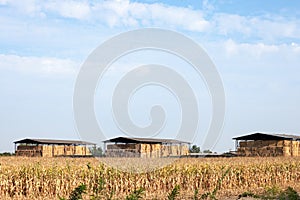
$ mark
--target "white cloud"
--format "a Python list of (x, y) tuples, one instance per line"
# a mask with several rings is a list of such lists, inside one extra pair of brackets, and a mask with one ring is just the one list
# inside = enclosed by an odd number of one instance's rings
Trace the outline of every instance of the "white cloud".
[(214, 25), (214, 29), (216, 29), (219, 34), (227, 36), (227, 35), (240, 34), (239, 37), (258, 37), (265, 40), (274, 41), (278, 38), (299, 38), (300, 34), (300, 21), (296, 19), (289, 19), (281, 17), (275, 15), (271, 16), (258, 16), (252, 17), (233, 14), (221, 13), (217, 13), (213, 18), (212, 22)]
[(94, 26), (103, 25), (113, 28), (126, 27), (132, 28), (145, 27), (160, 27), (172, 29), (193, 31), (198, 32), (204, 32), (211, 35), (226, 37), (237, 37), (246, 40), (254, 40), (259, 41), (263, 40), (269, 43), (281, 41), (282, 39), (291, 38), (300, 39), (300, 20), (296, 18), (287, 18), (271, 13), (265, 15), (249, 16), (244, 16), (236, 14), (224, 13), (216, 12), (211, 4), (207, 3), (209, 1), (203, 1), (202, 9), (194, 9), (190, 7), (184, 7), (169, 5), (161, 3), (147, 3), (135, 2), (128, 0), (104, 0), (96, 2), (85, 0), (77, 1), (73, 0), (61, 1), (42, 1), (30, 0), (18, 1), (0, 0), (1, 4), (8, 4), (17, 9), (18, 12), (27, 14), (34, 17), (38, 16), (43, 17), (48, 16), (50, 20), (54, 16), (59, 17), (76, 19)]
[[(299, 47), (297, 43), (273, 45), (269, 45), (261, 43), (254, 44), (248, 43), (239, 43), (232, 40), (229, 40), (222, 43), (213, 43), (207, 44), (208, 53), (213, 59), (218, 69), (228, 91), (236, 93), (238, 95), (249, 95), (249, 98), (253, 98), (258, 95), (275, 95), (277, 99), (278, 97), (292, 94), (300, 89), (299, 78), (299, 73), (300, 51), (297, 51)], [(263, 99), (268, 97), (262, 97)]]
[(300, 32), (299, 25), (300, 27), (300, 21), (284, 19), (274, 17), (272, 20), (268, 19), (252, 19), (251, 22), (252, 22), (251, 26), (253, 27), (257, 26), (257, 30), (259, 33), (259, 35), (261, 35), (265, 38), (269, 38), (273, 39), (278, 37), (282, 37), (299, 38)]
[(259, 58), (264, 55), (272, 53), (278, 53), (282, 45), (269, 45), (262, 43), (250, 44), (252, 43), (238, 43), (232, 40), (233, 39), (228, 39), (230, 40), (225, 41), (222, 45), (224, 48), (226, 55), (230, 57), (231, 56), (238, 56), (245, 55), (250, 56), (253, 58)]
[(103, 1), (96, 3), (90, 3), (87, 1), (74, 1), (70, 0), (66, 1), (47, 1), (38, 3), (33, 0), (26, 0), (26, 2), (20, 1), (16, 1), (19, 3), (9, 3), (20, 11), (24, 7), (28, 15), (34, 15), (44, 13), (48, 14), (54, 13), (62, 17), (83, 20), (90, 22), (105, 24), (111, 27), (118, 27), (127, 26), (131, 27), (148, 26), (155, 26), (184, 29), (191, 31), (205, 31), (209, 26), (209, 22), (203, 18), (202, 10), (194, 10), (190, 8), (171, 6), (160, 3), (152, 3), (154, 4), (145, 3), (131, 2), (127, 0), (120, 1), (116, 0)]
[(287, 90), (292, 90), (291, 88), (299, 90), (299, 73), (300, 51), (299, 44), (295, 43), (287, 44), (269, 45), (261, 43), (251, 44), (253, 43), (239, 43), (233, 40), (228, 40), (221, 43), (206, 43), (205, 46), (209, 55), (213, 60), (221, 75), (228, 84), (233, 88), (241, 88), (247, 92), (249, 88), (253, 92), (258, 91), (262, 91), (265, 87), (265, 91), (274, 90), (274, 87), (279, 85), (283, 87), (277, 87), (281, 92)]
[(35, 73), (47, 75), (66, 75), (75, 74), (77, 70), (79, 67), (78, 63), (68, 59), (63, 59), (44, 57), (35, 57), (31, 56), (29, 57), (14, 55), (8, 55), (0, 54), (0, 69), (12, 70), (15, 71), (29, 73)]
[(293, 49), (294, 52), (299, 53), (300, 53), (300, 45), (296, 43), (292, 42), (291, 45)]
[(221, 13), (223, 14), (216, 14), (214, 17), (214, 24), (219, 33), (224, 35), (228, 35), (232, 33), (237, 32), (245, 34), (250, 34), (251, 32), (251, 27), (247, 26), (247, 19), (244, 17), (239, 15), (231, 14), (227, 14)]
[(296, 43), (286, 44), (270, 45), (262, 43), (258, 43), (254, 44), (250, 43), (239, 43), (232, 40), (228, 40), (221, 43), (208, 43), (205, 45), (208, 53), (214, 61), (221, 73), (234, 73), (242, 77), (248, 76), (259, 77), (266, 77), (262, 80), (269, 81), (283, 81), (290, 82), (298, 80), (300, 56), (300, 46)]
[(10, 4), (12, 7), (17, 9), (20, 13), (24, 13), (30, 16), (42, 16), (54, 13), (59, 16), (67, 18), (72, 18), (89, 22), (91, 21), (97, 24), (105, 24), (111, 27), (120, 27), (125, 26), (129, 27), (150, 26), (155, 26), (173, 28), (178, 28), (191, 31), (203, 31), (209, 29), (209, 22), (204, 19), (202, 11), (183, 7), (171, 6), (160, 3), (145, 3), (131, 2), (127, 0), (120, 1), (116, 0), (107, 0), (95, 3), (90, 3), (87, 1), (76, 1), (72, 0), (62, 1), (43, 1), (41, 2), (33, 0), (17, 1), (8, 1), (0, 0), (4, 3)]
[(209, 0), (203, 0), (202, 3), (202, 9), (205, 10), (206, 13), (213, 11), (215, 8), (212, 2), (209, 2)]
[[(44, 17), (44, 13), (42, 11), (43, 4), (40, 3), (36, 0), (0, 0), (1, 1), (4, 2), (4, 5), (9, 5), (11, 6), (19, 12), (30, 16), (33, 17), (37, 16)], [(0, 3), (1, 5), (1, 2)]]
[(8, 4), (9, 0), (0, 0), (0, 5), (4, 5)]
[(126, 0), (124, 1), (105, 1), (95, 5), (92, 9), (93, 9), (93, 13), (96, 18), (105, 22), (107, 22), (110, 27), (119, 26), (156, 26), (174, 28), (178, 27), (186, 30), (195, 31), (204, 31), (209, 27), (209, 23), (203, 18), (201, 10), (194, 10), (190, 8), (186, 8), (173, 6), (169, 6), (164, 4), (158, 3), (151, 4), (143, 3), (131, 2)]
[[(65, 17), (71, 17), (79, 19), (86, 19), (88, 15), (97, 23), (105, 23), (111, 27), (120, 27), (124, 26), (129, 27), (136, 27), (155, 26), (167, 28), (172, 28), (200, 32), (211, 32), (225, 36), (237, 34), (245, 38), (257, 38), (274, 41), (278, 38), (300, 38), (300, 21), (296, 19), (288, 19), (274, 15), (266, 16), (243, 16), (234, 14), (222, 13), (213, 13), (211, 18), (205, 17), (206, 10), (197, 10), (187, 7), (172, 6), (160, 3), (145, 3), (131, 2), (128, 0), (119, 1), (114, 0), (110, 1), (104, 1), (92, 5), (85, 2), (81, 3), (80, 11), (76, 11), (73, 1), (64, 2), (58, 1), (53, 9), (62, 9), (66, 12), (58, 12)], [(204, 8), (210, 5), (204, 3)], [(71, 14), (66, 14), (67, 9)], [(213, 10), (213, 7), (209, 9)]]
[(69, 0), (67, 1), (51, 1), (45, 4), (44, 6), (46, 10), (56, 12), (60, 15), (64, 17), (70, 18), (81, 19), (86, 19), (89, 17), (90, 13), (90, 7), (88, 2), (82, 2)]

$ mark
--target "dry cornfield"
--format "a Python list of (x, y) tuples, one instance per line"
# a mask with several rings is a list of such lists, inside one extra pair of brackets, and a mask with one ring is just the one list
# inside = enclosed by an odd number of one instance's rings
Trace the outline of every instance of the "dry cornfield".
[[(214, 189), (225, 170), (229, 169), (229, 173), (224, 178), (217, 196), (230, 196), (237, 195), (245, 191), (258, 192), (267, 187), (276, 186), (283, 188), (290, 186), (299, 191), (300, 189), (300, 157), (287, 158), (285, 157), (261, 158), (257, 157), (241, 158), (197, 158), (199, 159), (186, 158), (178, 159), (173, 163), (163, 168), (142, 173), (124, 172), (110, 167), (102, 163), (106, 158), (97, 159), (91, 158), (34, 158), (12, 157), (2, 157), (0, 160), (0, 199), (59, 199), (59, 197), (67, 197), (74, 188), (84, 183), (87, 187), (87, 193), (84, 198), (89, 199), (89, 195), (93, 193), (98, 186), (100, 179), (104, 181), (103, 192), (108, 194), (112, 191), (114, 199), (124, 199), (126, 195), (139, 188), (145, 188), (145, 198), (150, 199), (166, 199), (167, 195), (176, 185), (180, 185), (180, 199), (191, 199), (196, 189), (198, 189), (200, 194)], [(124, 159), (117, 158), (122, 165), (137, 162), (145, 162), (136, 158), (128, 158)]]

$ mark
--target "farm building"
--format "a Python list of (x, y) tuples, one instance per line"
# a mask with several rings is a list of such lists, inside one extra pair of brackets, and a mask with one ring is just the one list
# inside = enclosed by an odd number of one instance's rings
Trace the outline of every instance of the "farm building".
[(89, 147), (94, 146), (96, 145), (93, 143), (83, 141), (63, 140), (40, 139), (23, 139), (21, 140), (13, 142), (15, 143), (15, 152), (16, 156), (40, 157), (45, 157), (68, 156), (91, 156), (91, 151), (90, 153)]
[(105, 155), (108, 157), (134, 157), (151, 158), (172, 157), (176, 157), (186, 155), (188, 155), (189, 151), (189, 143), (171, 139), (166, 139), (144, 138), (136, 138), (118, 137), (108, 140), (104, 141), (105, 147)]
[(243, 156), (300, 156), (300, 136), (293, 135), (279, 134), (256, 133), (246, 135), (242, 136), (233, 138), (236, 142), (236, 148), (238, 155)]

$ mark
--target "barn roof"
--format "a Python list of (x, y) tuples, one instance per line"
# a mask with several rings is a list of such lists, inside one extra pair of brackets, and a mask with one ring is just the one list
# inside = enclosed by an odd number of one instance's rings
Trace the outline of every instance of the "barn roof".
[(232, 139), (239, 140), (300, 140), (300, 136), (287, 134), (283, 134), (267, 133), (261, 133), (257, 132), (259, 133), (253, 133), (237, 137), (235, 137)]
[(149, 138), (138, 138), (121, 137), (117, 137), (107, 140), (103, 141), (106, 143), (112, 142), (110, 143), (139, 143), (154, 144), (158, 144), (167, 143), (172, 144), (172, 143), (176, 144), (183, 143), (189, 143), (187, 142), (181, 141), (173, 139), (167, 139)]
[(13, 142), (16, 144), (24, 143), (27, 144), (48, 144), (65, 145), (95, 145), (95, 143), (88, 142), (84, 141), (72, 140), (63, 140), (45, 139), (31, 139), (28, 138), (20, 140)]

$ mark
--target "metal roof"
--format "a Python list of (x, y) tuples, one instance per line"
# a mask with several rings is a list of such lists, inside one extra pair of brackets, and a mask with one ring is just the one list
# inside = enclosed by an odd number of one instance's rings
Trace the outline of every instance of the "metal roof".
[(95, 143), (88, 142), (84, 141), (72, 140), (64, 140), (46, 139), (31, 139), (28, 138), (20, 140), (13, 142), (16, 144), (24, 143), (27, 144), (49, 144), (66, 145), (95, 145)]
[(103, 141), (106, 143), (110, 142), (113, 143), (143, 143), (154, 144), (171, 143), (175, 143), (177, 144), (182, 143), (186, 143), (188, 144), (190, 142), (186, 142), (173, 139), (167, 139), (149, 138), (138, 138), (120, 137), (115, 137), (117, 138), (113, 138), (108, 140)]
[(256, 132), (258, 133), (253, 133), (237, 137), (235, 137), (232, 139), (239, 140), (300, 140), (300, 136), (287, 134), (283, 134), (267, 133), (262, 133)]

